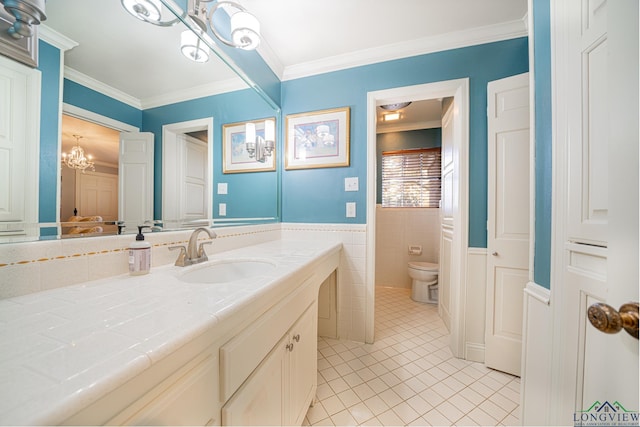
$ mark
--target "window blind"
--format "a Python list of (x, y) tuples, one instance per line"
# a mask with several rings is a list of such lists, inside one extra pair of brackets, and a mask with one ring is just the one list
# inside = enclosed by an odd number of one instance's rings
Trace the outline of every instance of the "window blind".
[(438, 207), (441, 195), (441, 148), (419, 149), (382, 152), (382, 207)]

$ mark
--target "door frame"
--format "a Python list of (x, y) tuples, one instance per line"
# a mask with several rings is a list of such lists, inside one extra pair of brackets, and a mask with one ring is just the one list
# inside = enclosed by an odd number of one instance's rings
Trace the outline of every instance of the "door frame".
[(453, 313), (451, 325), (451, 349), (455, 357), (464, 357), (465, 329), (465, 306), (468, 236), (468, 161), (469, 139), (469, 78), (459, 79), (367, 92), (367, 192), (366, 196), (367, 206), (365, 293), (365, 343), (374, 343), (375, 312), (375, 267), (376, 187), (377, 168), (376, 155), (376, 109), (377, 105), (399, 102), (454, 97), (454, 107), (460, 108), (457, 116), (460, 121), (460, 147), (458, 192), (460, 202), (458, 216), (455, 220), (458, 232), (456, 236), (458, 250), (453, 255), (452, 268), (458, 268), (460, 272), (459, 286), (452, 290), (454, 297), (452, 301)]
[(122, 132), (140, 132), (139, 128), (111, 118), (67, 103), (63, 103), (60, 118), (58, 141), (57, 183), (56, 212), (56, 222), (61, 223), (60, 213), (61, 203), (60, 193), (61, 195), (61, 183), (60, 179), (61, 173), (62, 128), (61, 124), (62, 120), (62, 115), (66, 115), (97, 124)]

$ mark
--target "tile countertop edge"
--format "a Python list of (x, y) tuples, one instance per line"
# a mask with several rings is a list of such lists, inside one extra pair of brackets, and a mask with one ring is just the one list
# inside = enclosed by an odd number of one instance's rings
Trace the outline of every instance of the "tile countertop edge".
[[(51, 400), (63, 387), (63, 383), (34, 394), (29, 394), (26, 401), (7, 408), (0, 408), (0, 424), (33, 425), (42, 425), (59, 424), (79, 411), (102, 398), (170, 356), (179, 349), (197, 340), (215, 327), (217, 337), (240, 326), (246, 325), (257, 318), (272, 307), (290, 290), (291, 286), (283, 286), (293, 278), (316, 264), (342, 250), (342, 244), (333, 242), (306, 242), (316, 249), (307, 255), (294, 255), (300, 263), (292, 264), (293, 268), (281, 276), (265, 280), (264, 285), (252, 292), (238, 292), (241, 299), (239, 303), (215, 308), (203, 322), (186, 332), (175, 333), (170, 342), (164, 342), (155, 347), (139, 348), (136, 356), (101, 378), (72, 392), (66, 391), (66, 396)], [(280, 252), (259, 256), (266, 258), (281, 256), (290, 258), (292, 250), (303, 242), (274, 241), (232, 250), (212, 256), (212, 260), (229, 256), (246, 256), (247, 251), (252, 257), (257, 255), (251, 252), (269, 249), (274, 252), (279, 246)], [(103, 279), (72, 286), (101, 285), (123, 280), (145, 280), (143, 276), (134, 277), (124, 276), (117, 276), (109, 279)], [(160, 275), (170, 270), (170, 265), (156, 268)], [(242, 318), (241, 313), (246, 317), (247, 309), (252, 314), (249, 321)], [(0, 364), (0, 375), (2, 370), (13, 366)], [(46, 292), (55, 299), (56, 290)], [(312, 275), (303, 273), (305, 280)]]

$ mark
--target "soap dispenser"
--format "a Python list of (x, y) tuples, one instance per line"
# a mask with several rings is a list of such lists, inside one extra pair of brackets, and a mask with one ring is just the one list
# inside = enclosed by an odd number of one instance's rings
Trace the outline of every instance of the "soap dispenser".
[(138, 233), (134, 242), (130, 245), (128, 253), (129, 253), (129, 273), (132, 275), (143, 275), (149, 273), (151, 264), (151, 244), (145, 240), (142, 231), (143, 228), (151, 228), (147, 226), (138, 226)]

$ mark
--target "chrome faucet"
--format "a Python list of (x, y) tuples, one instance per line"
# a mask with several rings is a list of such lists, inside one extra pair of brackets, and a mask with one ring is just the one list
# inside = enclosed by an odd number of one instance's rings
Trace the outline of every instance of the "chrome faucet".
[(175, 263), (176, 266), (187, 266), (207, 261), (208, 258), (204, 249), (204, 245), (212, 243), (212, 240), (204, 241), (198, 245), (198, 235), (202, 232), (207, 233), (211, 239), (213, 239), (217, 237), (216, 233), (212, 230), (203, 227), (199, 227), (192, 232), (186, 249), (184, 245), (168, 247), (171, 250), (179, 249), (180, 253)]

